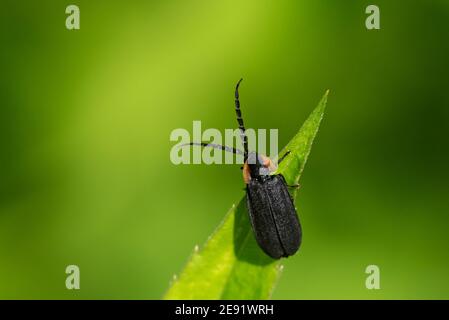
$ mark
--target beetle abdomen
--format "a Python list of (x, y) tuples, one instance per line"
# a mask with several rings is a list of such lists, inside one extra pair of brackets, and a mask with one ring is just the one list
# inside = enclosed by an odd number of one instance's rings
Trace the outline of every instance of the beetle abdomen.
[(252, 178), (247, 186), (247, 206), (251, 222), (256, 239), (263, 251), (273, 258), (277, 259), (292, 255), (298, 250), (301, 243), (302, 232), (298, 217), (295, 208), (284, 179), (280, 174), (267, 177), (263, 182)]

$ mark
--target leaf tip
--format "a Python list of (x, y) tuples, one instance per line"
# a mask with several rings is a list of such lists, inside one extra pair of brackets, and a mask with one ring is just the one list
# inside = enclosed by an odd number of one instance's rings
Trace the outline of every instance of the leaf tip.
[(322, 98), (321, 102), (323, 105), (323, 107), (325, 107), (327, 103), (328, 96), (330, 92), (330, 89), (327, 89), (324, 94)]
[(320, 110), (319, 113), (324, 114), (324, 111), (326, 107), (327, 103), (328, 96), (330, 92), (330, 89), (327, 89), (321, 99), (316, 109), (319, 110)]

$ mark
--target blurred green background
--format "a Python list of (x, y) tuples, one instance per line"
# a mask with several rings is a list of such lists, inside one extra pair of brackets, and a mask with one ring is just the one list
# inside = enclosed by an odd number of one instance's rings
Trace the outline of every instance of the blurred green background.
[[(245, 78), (241, 88), (241, 103), (248, 128), (279, 128), (280, 147), (286, 144), (318, 102), (325, 90), (330, 89), (327, 112), (302, 179), (297, 203), (304, 231), (303, 244), (299, 254), (284, 261), (285, 268), (273, 299), (352, 298), (449, 298), (449, 146), (449, 1), (376, 1), (381, 13), (381, 30), (368, 31), (365, 27), (367, 1), (196, 1), (2, 1), (0, 20), (0, 298), (111, 298), (158, 299), (163, 295), (174, 273), (179, 273), (196, 244), (203, 244), (232, 204), (242, 197), (243, 180), (238, 165), (172, 165), (169, 159), (171, 130), (179, 128), (191, 129), (193, 120), (201, 120), (204, 128), (236, 128), (233, 107), (233, 87), (240, 77)], [(81, 8), (81, 30), (71, 31), (65, 29), (65, 7), (73, 2)], [(65, 267), (73, 263), (81, 268), (81, 291), (65, 289)], [(381, 267), (381, 290), (365, 289), (365, 267), (371, 263)]]

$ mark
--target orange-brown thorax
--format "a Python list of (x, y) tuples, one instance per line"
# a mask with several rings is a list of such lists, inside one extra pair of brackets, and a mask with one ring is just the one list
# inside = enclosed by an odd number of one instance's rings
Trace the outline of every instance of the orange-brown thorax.
[[(259, 155), (262, 161), (262, 165), (263, 167), (268, 169), (270, 173), (275, 171), (276, 167), (273, 161), (268, 157), (263, 155)], [(247, 160), (244, 164), (243, 169), (243, 177), (245, 184), (249, 184), (249, 182), (251, 179), (251, 174), (250, 167)]]

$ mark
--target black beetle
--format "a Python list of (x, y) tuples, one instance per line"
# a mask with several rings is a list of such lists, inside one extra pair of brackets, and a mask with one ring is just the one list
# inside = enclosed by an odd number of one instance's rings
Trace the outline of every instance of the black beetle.
[[(252, 152), (248, 152), (248, 143), (240, 108), (239, 95), (238, 89), (242, 79), (240, 79), (235, 88), (235, 108), (244, 149), (244, 151), (230, 147), (202, 142), (198, 143), (193, 142), (186, 145), (199, 145), (205, 147), (210, 147), (238, 154), (243, 154), (244, 158), (243, 176), (246, 186), (247, 207), (252, 227), (257, 243), (266, 254), (275, 259), (292, 255), (299, 249), (301, 243), (302, 233), (301, 227), (292, 198), (288, 190), (288, 186), (283, 176), (279, 174), (271, 174), (275, 168), (273, 162), (268, 157)], [(279, 163), (290, 153), (288, 152), (280, 158)]]

